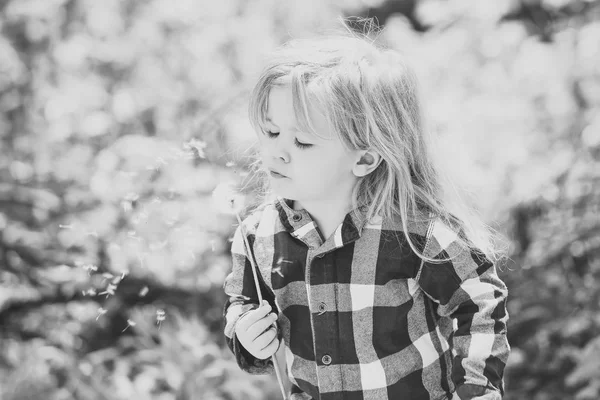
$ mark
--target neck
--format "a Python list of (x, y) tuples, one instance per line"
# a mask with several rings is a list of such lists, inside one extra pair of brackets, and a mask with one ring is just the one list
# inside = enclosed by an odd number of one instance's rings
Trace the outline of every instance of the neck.
[(319, 228), (325, 239), (332, 235), (335, 230), (343, 221), (348, 212), (352, 209), (352, 204), (349, 196), (347, 198), (333, 199), (317, 201), (294, 201), (293, 208), (297, 210), (304, 209), (309, 212), (311, 216)]

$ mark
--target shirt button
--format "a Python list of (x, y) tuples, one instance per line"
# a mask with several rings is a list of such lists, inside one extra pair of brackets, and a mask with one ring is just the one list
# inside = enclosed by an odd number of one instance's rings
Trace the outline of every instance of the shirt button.
[(324, 365), (330, 365), (332, 361), (332, 359), (330, 355), (327, 354), (322, 357), (322, 361)]
[(303, 217), (299, 214), (294, 214), (292, 218), (293, 220), (297, 222), (301, 220), (302, 218)]
[(318, 310), (320, 313), (324, 313), (326, 310), (326, 304), (324, 302), (320, 302), (318, 306)]

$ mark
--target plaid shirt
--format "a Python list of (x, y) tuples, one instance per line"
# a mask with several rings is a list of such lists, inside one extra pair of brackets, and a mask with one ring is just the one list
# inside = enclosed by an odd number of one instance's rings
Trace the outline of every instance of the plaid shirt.
[[(506, 307), (507, 289), (496, 273), (494, 265), (479, 252), (464, 250), (456, 243), (457, 234), (439, 221), (409, 225), (410, 238), (427, 257), (453, 258), (441, 264), (424, 262), (410, 249), (400, 223), (378, 219), (365, 222), (358, 210), (351, 211), (330, 238), (324, 240), (307, 210), (294, 211), (287, 200), (279, 198), (254, 212), (243, 222), (260, 274), (261, 291), (278, 315), (278, 327), (285, 357), (287, 373), (292, 385), (291, 399), (501, 399), (503, 392), (503, 372), (510, 348), (506, 338)], [(250, 262), (238, 226), (232, 245), (233, 269), (226, 279), (224, 289), (229, 298), (224, 309), (226, 341), (241, 368), (250, 373), (270, 373), (273, 369), (272, 361), (256, 359), (242, 347), (235, 335), (235, 326), (240, 317), (258, 304)]]

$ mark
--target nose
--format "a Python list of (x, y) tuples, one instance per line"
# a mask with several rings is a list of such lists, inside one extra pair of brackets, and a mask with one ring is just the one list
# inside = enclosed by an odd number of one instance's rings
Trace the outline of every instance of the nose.
[(280, 153), (276, 155), (275, 158), (280, 160), (284, 163), (289, 163), (289, 153), (285, 152), (278, 152)]
[(284, 141), (279, 138), (275, 139), (271, 139), (270, 143), (268, 143), (267, 148), (267, 152), (269, 157), (275, 161), (286, 163), (286, 164), (290, 162), (290, 156), (289, 152), (285, 147)]

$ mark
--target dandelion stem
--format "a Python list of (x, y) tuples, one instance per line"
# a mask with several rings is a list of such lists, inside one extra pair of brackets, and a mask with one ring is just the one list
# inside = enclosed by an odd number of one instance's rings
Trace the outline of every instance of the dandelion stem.
[[(259, 303), (259, 307), (263, 301), (262, 295), (259, 284), (257, 273), (257, 268), (251, 248), (247, 239), (247, 237), (242, 221), (238, 212), (234, 212), (238, 221), (248, 256), (248, 258), (251, 262), (253, 275)], [(279, 368), (279, 363), (277, 359), (275, 352), (271, 357), (276, 375), (281, 392), (283, 400), (286, 400), (286, 393), (285, 389)]]
[(238, 212), (236, 212), (236, 217), (238, 221), (241, 231), (242, 236), (245, 244), (246, 249), (249, 255), (249, 259), (251, 263), (254, 281), (258, 297), (259, 307), (263, 301), (262, 295), (259, 284), (257, 273), (256, 271), (257, 269), (254, 258), (252, 254), (250, 245), (249, 245), (244, 227)]

